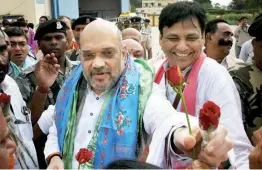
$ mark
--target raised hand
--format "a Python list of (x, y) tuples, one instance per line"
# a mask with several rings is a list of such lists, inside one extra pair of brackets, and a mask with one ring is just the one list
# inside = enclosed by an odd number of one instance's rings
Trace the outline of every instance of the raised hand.
[(47, 89), (54, 83), (58, 75), (60, 68), (60, 64), (59, 66), (58, 61), (54, 53), (51, 53), (51, 55), (48, 54), (46, 55), (38, 61), (35, 67), (35, 74), (38, 86), (40, 86)]

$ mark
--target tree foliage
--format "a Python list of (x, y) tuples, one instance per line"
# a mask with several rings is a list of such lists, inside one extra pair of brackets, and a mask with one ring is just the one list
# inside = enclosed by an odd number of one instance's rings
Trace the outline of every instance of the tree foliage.
[(228, 7), (231, 9), (237, 10), (252, 9), (257, 9), (261, 10), (262, 8), (262, 0), (232, 0), (232, 2), (230, 3)]

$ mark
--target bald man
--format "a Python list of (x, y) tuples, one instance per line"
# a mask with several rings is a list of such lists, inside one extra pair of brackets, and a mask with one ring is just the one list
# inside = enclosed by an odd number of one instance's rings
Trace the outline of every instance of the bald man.
[[(199, 141), (190, 135), (189, 136), (184, 114), (175, 111), (158, 86), (153, 83), (154, 77), (154, 73), (144, 60), (131, 60), (127, 53), (126, 47), (122, 42), (122, 38), (121, 33), (115, 25), (102, 19), (94, 21), (86, 26), (81, 35), (80, 41), (81, 53), (81, 63), (68, 78), (60, 91), (54, 112), (56, 113), (55, 120), (49, 131), (49, 135), (44, 152), (50, 169), (71, 169), (103, 168), (113, 161), (120, 159), (137, 159), (137, 151), (144, 151), (141, 144), (146, 142), (142, 136), (153, 135), (150, 147), (150, 151), (146, 161), (161, 167), (167, 167), (165, 163), (165, 146), (169, 153), (172, 146), (176, 146), (179, 151), (190, 150)], [(211, 139), (211, 142), (224, 143), (224, 137), (220, 138), (218, 142)], [(89, 156), (81, 163), (83, 152)], [(168, 145), (165, 145), (166, 136), (168, 140)], [(53, 62), (47, 62), (51, 68)]]
[(131, 56), (135, 58), (143, 58), (144, 56), (144, 49), (142, 45), (136, 41), (132, 39), (125, 39), (124, 41), (123, 39), (123, 44), (126, 45), (128, 51)]
[(140, 43), (141, 45), (142, 41), (142, 37), (141, 33), (137, 30), (133, 28), (127, 28), (122, 31), (122, 36), (123, 40), (130, 39), (132, 39)]

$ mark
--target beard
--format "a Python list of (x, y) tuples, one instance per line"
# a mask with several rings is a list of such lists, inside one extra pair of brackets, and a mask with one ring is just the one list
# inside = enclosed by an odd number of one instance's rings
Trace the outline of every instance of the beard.
[[(116, 70), (116, 74), (113, 76), (109, 68), (98, 68), (92, 69), (90, 73), (89, 74), (90, 76), (87, 76), (85, 72), (83, 70), (83, 74), (89, 85), (92, 89), (94, 89), (105, 92), (105, 91), (109, 91), (110, 89), (114, 87), (119, 80), (120, 77), (123, 72), (124, 68), (124, 65), (121, 61), (121, 68)], [(98, 74), (100, 73), (104, 73), (109, 74), (109, 78), (108, 82), (106, 82), (102, 85), (97, 85), (96, 81), (91, 78), (92, 73), (93, 74)]]
[(9, 65), (8, 64), (6, 65), (0, 64), (0, 83), (2, 83), (4, 81), (5, 77), (8, 73), (9, 69)]

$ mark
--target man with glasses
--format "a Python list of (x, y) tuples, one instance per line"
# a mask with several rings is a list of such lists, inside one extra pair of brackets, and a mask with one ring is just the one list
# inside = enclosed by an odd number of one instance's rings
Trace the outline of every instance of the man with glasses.
[[(16, 142), (19, 151), (14, 158), (15, 162), (14, 169), (38, 169), (37, 158), (34, 144), (32, 139), (33, 135), (31, 119), (31, 114), (29, 110), (26, 106), (26, 104), (23, 100), (22, 96), (16, 83), (12, 78), (7, 75), (9, 70), (8, 47), (5, 41), (5, 35), (1, 30), (0, 35), (0, 93), (1, 95), (5, 94), (10, 96), (11, 100), (9, 102), (10, 105), (4, 107), (10, 107), (6, 109), (3, 109), (3, 103), (1, 103), (2, 110), (8, 110), (8, 112), (4, 112), (4, 115), (10, 117), (10, 120), (8, 120), (8, 126), (11, 134), (15, 134), (18, 140)], [(3, 142), (9, 140), (7, 139), (1, 138), (0, 153), (0, 157), (1, 165), (5, 165), (4, 164), (2, 157), (2, 153), (5, 153), (2, 147)], [(10, 145), (14, 145), (9, 142), (8, 150), (14, 152), (15, 147)], [(1, 121), (0, 124), (1, 126), (5, 122)], [(3, 167), (0, 166), (0, 168), (5, 168)], [(2, 119), (0, 114), (0, 119)]]
[(9, 55), (10, 53), (10, 60), (14, 63), (22, 70), (24, 70), (28, 68), (36, 63), (36, 61), (31, 58), (28, 54), (29, 52), (27, 39), (26, 34), (21, 28), (17, 27), (11, 27), (7, 29), (5, 29), (5, 31), (9, 38), (10, 42)]
[(31, 37), (29, 27), (27, 25), (27, 21), (26, 23), (24, 19), (21, 19), (19, 20), (18, 21), (13, 23), (11, 26), (14, 27), (18, 27), (22, 29), (25, 33), (28, 44), (28, 56), (31, 57), (29, 58), (33, 60), (37, 60), (37, 59), (34, 53), (35, 52), (33, 52), (36, 47), (37, 43), (36, 45), (36, 42), (32, 43), (31, 40), (32, 42), (30, 35)]
[[(65, 54), (67, 47), (66, 25), (64, 22), (54, 19), (46, 22), (40, 25), (37, 30), (35, 36), (35, 40), (38, 40), (40, 42), (39, 47), (44, 55), (40, 60), (35, 66), (23, 71), (23, 73), (16, 79), (24, 100), (32, 111), (32, 122), (34, 126), (34, 135), (35, 143), (39, 160), (39, 165), (41, 169), (46, 167), (45, 158), (44, 160), (43, 150), (46, 138), (43, 134), (48, 134), (49, 127), (47, 122), (49, 121), (50, 115), (44, 115), (38, 123), (38, 121), (44, 110), (48, 108), (49, 105), (54, 105), (59, 91), (63, 84), (65, 79), (79, 62), (70, 61)], [(47, 67), (44, 61), (46, 60), (55, 61), (57, 67), (53, 68)], [(57, 72), (53, 77), (46, 77), (44, 72)], [(51, 116), (51, 122), (52, 120), (52, 114)]]

